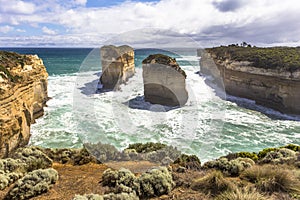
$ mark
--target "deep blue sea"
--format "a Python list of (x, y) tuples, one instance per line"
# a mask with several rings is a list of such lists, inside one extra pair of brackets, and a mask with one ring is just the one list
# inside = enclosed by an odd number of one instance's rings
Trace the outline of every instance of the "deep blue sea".
[[(214, 90), (205, 84), (206, 77), (201, 76), (197, 73), (200, 69), (199, 62), (195, 49), (168, 49), (168, 51), (156, 49), (135, 49), (136, 74), (128, 82), (122, 86), (120, 91), (96, 94), (97, 83), (101, 72), (100, 49), (75, 48), (0, 48), (2, 50), (7, 50), (25, 54), (36, 54), (43, 60), (49, 74), (48, 87), (48, 94), (52, 98), (48, 101), (44, 116), (38, 119), (36, 123), (32, 125), (31, 130), (32, 136), (29, 144), (47, 147), (80, 147), (83, 142), (99, 142), (112, 144), (121, 149), (127, 147), (129, 143), (144, 142), (161, 142), (176, 146), (185, 153), (192, 153), (198, 155), (203, 162), (231, 152), (246, 151), (255, 152), (267, 147), (274, 147), (291, 143), (300, 145), (300, 122), (287, 119), (296, 119), (291, 116), (281, 114), (273, 110), (255, 105), (253, 101), (233, 97), (229, 98), (239, 102), (246, 106), (240, 107), (235, 103), (224, 100), (215, 95)], [(128, 106), (128, 101), (143, 95), (143, 85), (141, 63), (144, 58), (153, 53), (164, 53), (176, 58), (180, 65), (185, 71), (187, 75), (186, 83), (189, 94), (189, 100), (185, 106), (165, 112), (161, 107), (154, 105), (152, 110), (142, 109), (133, 109)], [(245, 108), (246, 107), (256, 108), (254, 110)]]

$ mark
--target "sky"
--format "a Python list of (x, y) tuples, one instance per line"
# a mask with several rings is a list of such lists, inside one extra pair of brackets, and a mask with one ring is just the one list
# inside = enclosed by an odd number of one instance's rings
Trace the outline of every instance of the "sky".
[(195, 46), (202, 46), (206, 47), (245, 42), (258, 46), (300, 46), (300, 0), (172, 0), (42, 0), (0, 0), (0, 47), (9, 47), (96, 47), (108, 43), (128, 43), (134, 46)]

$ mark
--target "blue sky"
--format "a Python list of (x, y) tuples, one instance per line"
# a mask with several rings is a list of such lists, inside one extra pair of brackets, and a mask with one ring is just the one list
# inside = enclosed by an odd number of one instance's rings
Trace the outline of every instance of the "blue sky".
[(300, 46), (300, 3), (296, 0), (200, 0), (116, 0), (112, 1), (104, 0), (0, 0), (0, 46), (83, 46), (96, 47), (116, 37), (124, 43), (155, 45), (170, 44), (176, 40), (179, 45), (188, 45), (187, 40), (195, 42), (201, 46), (213, 46), (246, 41), (259, 46), (270, 46), (279, 45)]

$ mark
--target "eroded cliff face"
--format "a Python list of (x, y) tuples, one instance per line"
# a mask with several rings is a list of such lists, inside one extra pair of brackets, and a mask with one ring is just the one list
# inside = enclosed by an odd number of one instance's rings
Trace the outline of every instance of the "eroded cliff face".
[(30, 124), (34, 122), (35, 119), (43, 115), (43, 108), (48, 100), (47, 89), (47, 79), (48, 75), (41, 59), (35, 55), (22, 55), (14, 53), (0, 51), (0, 157), (5, 157), (12, 150), (18, 147), (26, 145), (28, 143), (30, 136)]
[(120, 84), (125, 83), (128, 79), (134, 75), (135, 71), (134, 56), (134, 49), (126, 45), (118, 47), (111, 45), (109, 46), (104, 46), (100, 49), (101, 53), (102, 74), (100, 78), (100, 82), (102, 83), (103, 87), (102, 89), (107, 90), (116, 90), (118, 89)]
[(184, 106), (188, 99), (188, 93), (186, 89), (186, 81), (185, 83), (186, 76), (185, 72), (180, 68), (175, 59), (165, 55), (159, 54), (155, 54), (147, 57), (143, 62), (143, 71), (144, 93), (145, 101), (155, 104), (159, 104), (169, 106)]
[(217, 59), (217, 56), (212, 52), (202, 52), (200, 64), (201, 68), (201, 73), (211, 75), (215, 78), (216, 82), (224, 84), (224, 88), (227, 94), (250, 99), (257, 101), (256, 103), (279, 111), (283, 113), (300, 115), (300, 69), (293, 72), (273, 69), (266, 69), (254, 67), (247, 61), (236, 61), (228, 59), (224, 60)]

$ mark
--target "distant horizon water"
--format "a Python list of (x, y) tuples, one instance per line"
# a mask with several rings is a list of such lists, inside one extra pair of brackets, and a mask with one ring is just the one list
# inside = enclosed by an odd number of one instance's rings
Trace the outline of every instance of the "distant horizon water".
[[(100, 55), (99, 49), (85, 48), (21, 48), (0, 48), (2, 50), (7, 50), (25, 54), (36, 54), (43, 60), (49, 74), (48, 85), (48, 91), (50, 99), (47, 103), (44, 116), (36, 120), (36, 123), (31, 125), (31, 135), (30, 144), (56, 148), (70, 148), (81, 147), (83, 142), (106, 142), (115, 146), (119, 149), (127, 147), (129, 143), (144, 142), (161, 142), (170, 145), (178, 145), (179, 149), (186, 153), (196, 154), (203, 161), (210, 160), (229, 153), (243, 151), (256, 152), (264, 148), (280, 146), (291, 143), (300, 145), (300, 121), (282, 120), (271, 118), (261, 112), (240, 107), (236, 103), (220, 99), (209, 86), (205, 85), (205, 78), (196, 73), (200, 70), (199, 61), (195, 49), (177, 49), (176, 53), (159, 49), (135, 49), (136, 74), (129, 82), (121, 87), (121, 91), (98, 94), (94, 94), (93, 90), (101, 72)], [(192, 94), (186, 106), (166, 112), (151, 112), (146, 110), (132, 109), (125, 103), (134, 97), (143, 95), (143, 91), (141, 61), (149, 55), (154, 53), (164, 53), (176, 58), (182, 68), (187, 74), (187, 86)], [(278, 118), (289, 117), (273, 110), (258, 106), (257, 108)], [(229, 96), (233, 101), (241, 101), (249, 107), (256, 107), (253, 101)], [(81, 99), (90, 104), (86, 111), (79, 105), (73, 103)], [(130, 119), (130, 128), (126, 126)]]

